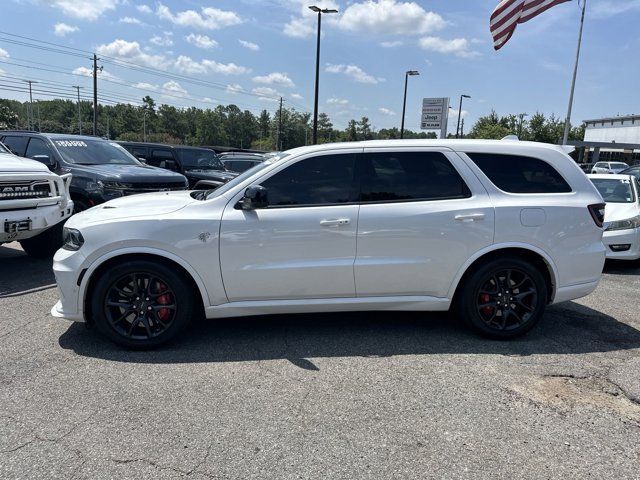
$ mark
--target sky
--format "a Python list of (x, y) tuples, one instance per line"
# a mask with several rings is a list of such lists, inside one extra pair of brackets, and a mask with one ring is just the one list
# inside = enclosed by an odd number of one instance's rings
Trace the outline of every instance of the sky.
[[(232, 103), (256, 113), (263, 109), (276, 112), (280, 95), (287, 107), (312, 112), (315, 70), (316, 17), (307, 7), (312, 4), (340, 10), (337, 14), (323, 15), (319, 111), (327, 113), (336, 127), (343, 128), (350, 119), (367, 116), (375, 130), (399, 126), (406, 70), (419, 70), (420, 76), (409, 77), (406, 128), (419, 130), (422, 97), (449, 97), (456, 110), (461, 93), (473, 97), (465, 101), (463, 114), (467, 131), (477, 119), (495, 109), (500, 115), (541, 112), (565, 118), (578, 34), (580, 10), (576, 0), (557, 6), (518, 28), (510, 42), (498, 52), (493, 51), (488, 19), (499, 0), (79, 0), (3, 0), (5, 15), (0, 31), (0, 97), (29, 100), (20, 80), (41, 81), (33, 98), (47, 99), (58, 93), (73, 96), (75, 84), (87, 99), (91, 94), (91, 51), (100, 57), (99, 89), (105, 102), (126, 101), (137, 105), (147, 93), (159, 103), (206, 108)], [(588, 0), (583, 46), (572, 122), (620, 114), (640, 113), (640, 0)], [(19, 35), (44, 42), (47, 49), (27, 47), (35, 42), (6, 34)], [(451, 112), (449, 131), (455, 131), (456, 112)]]

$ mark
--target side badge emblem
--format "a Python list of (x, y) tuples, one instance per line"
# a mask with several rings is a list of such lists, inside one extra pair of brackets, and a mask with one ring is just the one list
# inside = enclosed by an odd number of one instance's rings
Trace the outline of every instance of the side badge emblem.
[(210, 232), (204, 232), (200, 234), (199, 234), (198, 238), (205, 244), (211, 235)]

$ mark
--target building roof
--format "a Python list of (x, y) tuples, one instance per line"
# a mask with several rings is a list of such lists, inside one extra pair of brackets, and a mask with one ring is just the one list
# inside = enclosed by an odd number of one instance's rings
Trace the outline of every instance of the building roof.
[(634, 120), (640, 120), (640, 114), (633, 114), (629, 115), (625, 115), (613, 117), (608, 117), (596, 119), (583, 120), (583, 123), (596, 123), (621, 121)]

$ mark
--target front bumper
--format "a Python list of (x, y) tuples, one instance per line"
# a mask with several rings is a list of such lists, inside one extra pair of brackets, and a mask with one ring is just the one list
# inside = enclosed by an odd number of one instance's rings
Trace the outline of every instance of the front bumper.
[[(603, 242), (606, 248), (606, 259), (631, 260), (635, 260), (640, 259), (640, 228), (634, 229), (605, 231), (603, 237)], [(627, 244), (629, 248), (623, 251), (614, 251), (611, 246), (626, 246)]]
[[(73, 202), (68, 201), (64, 207), (60, 205), (54, 205), (44, 206), (32, 209), (0, 211), (0, 243), (24, 240), (35, 236), (63, 221), (70, 217), (73, 212)], [(30, 219), (31, 223), (31, 230), (20, 231), (12, 233), (5, 232), (4, 226), (5, 222), (17, 222)]]
[(51, 310), (52, 316), (80, 322), (85, 321), (82, 302), (80, 298), (80, 292), (79, 279), (83, 269), (83, 265), (85, 258), (81, 251), (70, 251), (61, 249), (56, 252), (53, 261), (53, 268), (58, 290), (59, 300)]

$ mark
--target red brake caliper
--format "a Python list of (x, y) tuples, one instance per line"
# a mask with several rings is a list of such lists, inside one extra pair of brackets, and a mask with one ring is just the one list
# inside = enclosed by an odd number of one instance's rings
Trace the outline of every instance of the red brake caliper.
[[(489, 303), (491, 299), (489, 295), (487, 294), (482, 294), (481, 293), (480, 298), (481, 303)], [(490, 315), (493, 311), (493, 307), (489, 306), (486, 306), (482, 308), (483, 313), (487, 315)]]
[[(170, 310), (166, 308), (162, 308), (158, 310), (158, 316), (161, 321), (165, 321), (169, 319), (170, 315)], [(172, 302), (169, 294), (163, 294), (158, 297), (157, 303), (161, 305), (168, 305)], [(161, 292), (167, 289), (166, 285), (160, 282), (157, 282), (156, 287), (158, 292)]]

